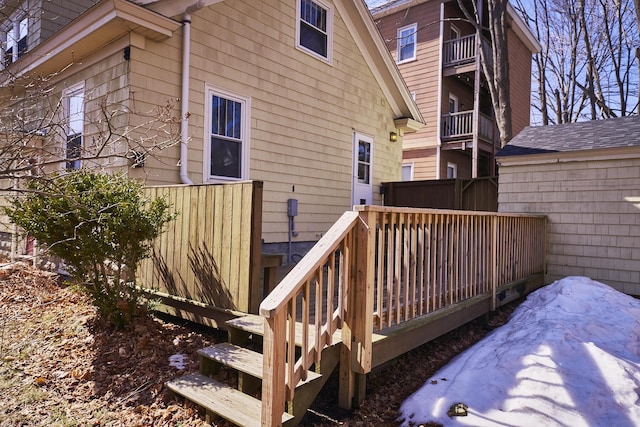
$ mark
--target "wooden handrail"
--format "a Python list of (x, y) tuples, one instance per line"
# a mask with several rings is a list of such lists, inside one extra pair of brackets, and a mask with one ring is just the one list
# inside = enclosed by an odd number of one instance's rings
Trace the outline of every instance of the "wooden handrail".
[[(307, 371), (312, 364), (320, 362), (322, 349), (332, 343), (332, 336), (342, 325), (345, 310), (348, 304), (345, 298), (354, 281), (352, 263), (355, 256), (356, 233), (360, 222), (358, 212), (346, 212), (262, 302), (259, 313), (265, 318), (265, 326), (263, 344), (264, 361), (262, 424), (266, 426), (279, 425), (286, 400), (292, 401), (296, 384), (305, 379)], [(313, 289), (316, 307), (311, 318), (311, 293)], [(301, 347), (300, 356), (296, 359), (296, 344)], [(338, 300), (334, 308), (334, 297)]]

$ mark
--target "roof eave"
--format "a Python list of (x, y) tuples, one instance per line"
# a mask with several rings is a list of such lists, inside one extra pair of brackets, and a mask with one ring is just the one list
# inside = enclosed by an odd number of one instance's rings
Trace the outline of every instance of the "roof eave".
[(405, 118), (411, 118), (417, 122), (424, 123), (424, 119), (421, 114), (407, 87), (405, 82), (382, 38), (376, 25), (366, 5), (363, 0), (336, 0), (335, 4), (358, 46), (381, 88), (394, 113), (396, 119)]
[(616, 160), (634, 158), (640, 158), (640, 146), (626, 146), (624, 147), (613, 147), (583, 150), (563, 151), (536, 154), (514, 155), (496, 156), (496, 162), (501, 166), (514, 166), (544, 164), (557, 163), (563, 163), (575, 161), (591, 161)]
[(17, 61), (9, 66), (8, 70), (13, 79), (33, 75), (45, 76), (57, 73), (74, 63), (80, 61), (87, 56), (130, 32), (137, 33), (153, 41), (160, 41), (172, 36), (173, 32), (180, 27), (180, 23), (125, 0), (102, 0), (45, 41), (30, 51)]
[(533, 54), (540, 52), (542, 48), (539, 42), (528, 26), (523, 20), (510, 3), (508, 1), (507, 6), (507, 14), (512, 20), (512, 29), (518, 37), (527, 47)]

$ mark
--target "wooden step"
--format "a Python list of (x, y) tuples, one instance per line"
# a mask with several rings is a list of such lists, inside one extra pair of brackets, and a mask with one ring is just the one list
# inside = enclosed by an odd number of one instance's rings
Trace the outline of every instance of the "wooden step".
[[(261, 401), (203, 375), (199, 374), (189, 374), (166, 383), (167, 388), (203, 407), (208, 411), (216, 414), (240, 426), (252, 427), (261, 425)], [(293, 416), (283, 411), (282, 420), (283, 424), (291, 420)]]
[[(223, 365), (230, 367), (259, 379), (263, 379), (263, 355), (254, 351), (226, 342), (207, 347), (201, 349), (197, 352), (199, 356), (213, 360)], [(308, 371), (307, 377), (306, 381), (300, 383), (299, 386), (319, 378), (321, 375), (312, 371)]]
[[(263, 336), (264, 332), (264, 318), (261, 316), (248, 314), (248, 315), (229, 320), (225, 323), (229, 329), (234, 329), (258, 336)], [(296, 346), (301, 346), (302, 342), (302, 323), (297, 322), (296, 327), (295, 342)], [(338, 329), (333, 335), (332, 339), (334, 344), (341, 342), (341, 331)], [(309, 335), (309, 342), (313, 343), (315, 340), (315, 329), (310, 326)]]

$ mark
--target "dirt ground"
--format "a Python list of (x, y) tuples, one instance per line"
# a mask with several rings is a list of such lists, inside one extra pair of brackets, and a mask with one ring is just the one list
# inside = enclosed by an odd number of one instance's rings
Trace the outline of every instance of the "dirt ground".
[[(201, 410), (168, 392), (162, 384), (169, 379), (198, 370), (196, 353), (198, 349), (226, 339), (225, 333), (171, 318), (153, 316), (140, 320), (126, 330), (118, 330), (102, 323), (96, 318), (95, 310), (84, 295), (60, 284), (56, 275), (35, 270), (23, 265), (0, 268), (0, 426), (209, 426)], [(492, 329), (504, 323), (516, 304), (512, 304), (499, 312), (488, 321), (477, 320), (407, 354), (368, 375), (366, 400), (359, 409), (352, 411), (340, 410), (337, 406), (337, 378), (332, 378), (321, 395), (302, 422), (303, 426), (395, 426), (400, 404), (454, 356), (483, 337)], [(184, 355), (184, 370), (170, 365), (174, 355)]]

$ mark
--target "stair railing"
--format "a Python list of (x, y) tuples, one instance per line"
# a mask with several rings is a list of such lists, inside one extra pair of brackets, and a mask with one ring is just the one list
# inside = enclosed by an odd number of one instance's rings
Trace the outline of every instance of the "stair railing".
[[(374, 241), (365, 222), (360, 216), (368, 214), (350, 211), (345, 213), (265, 299), (260, 305), (260, 313), (265, 319), (263, 346), (264, 359), (262, 395), (262, 425), (279, 426), (286, 401), (292, 401), (296, 384), (305, 379), (308, 369), (314, 364), (320, 363), (322, 350), (334, 342), (334, 333), (340, 329), (342, 342), (347, 344), (340, 358), (348, 381), (352, 381), (356, 373), (368, 373), (371, 368), (371, 341), (373, 301), (373, 294), (365, 288), (373, 286), (372, 268), (373, 256), (366, 256)], [(356, 292), (369, 297), (355, 299)], [(296, 353), (296, 345), (300, 346), (300, 352)]]

